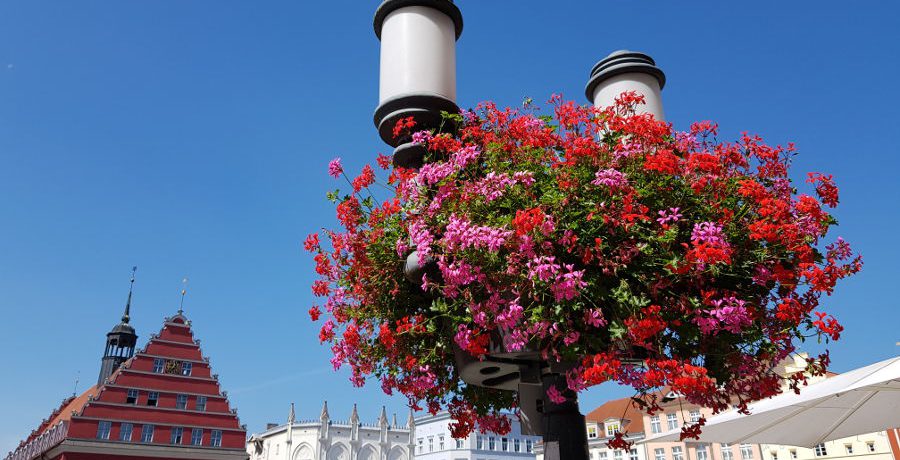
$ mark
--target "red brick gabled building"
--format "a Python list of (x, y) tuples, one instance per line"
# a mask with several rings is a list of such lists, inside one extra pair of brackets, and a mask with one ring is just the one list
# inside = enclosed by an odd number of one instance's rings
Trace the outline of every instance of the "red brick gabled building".
[(161, 332), (153, 335), (145, 347), (135, 353), (136, 334), (129, 323), (130, 296), (122, 321), (108, 335), (98, 383), (77, 397), (69, 398), (31, 433), (5, 460), (78, 460), (157, 459), (236, 460), (249, 458), (245, 451), (246, 434), (219, 383), (191, 330), (191, 324), (180, 310), (174, 317), (165, 318)]

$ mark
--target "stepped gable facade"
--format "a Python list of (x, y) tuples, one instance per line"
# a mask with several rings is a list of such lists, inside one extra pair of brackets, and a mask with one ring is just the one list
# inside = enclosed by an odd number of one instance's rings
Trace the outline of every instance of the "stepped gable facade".
[(212, 373), (209, 361), (201, 352), (199, 341), (194, 339), (190, 321), (179, 311), (177, 315), (165, 319), (161, 332), (153, 335), (144, 348), (135, 353), (134, 346), (137, 337), (129, 326), (127, 310), (122, 322), (109, 333), (100, 373), (100, 381), (79, 396), (68, 398), (4, 460), (53, 460), (186, 459), (207, 460), (246, 459), (246, 428), (240, 425), (236, 410), (230, 406), (226, 392), (222, 391), (216, 375)]

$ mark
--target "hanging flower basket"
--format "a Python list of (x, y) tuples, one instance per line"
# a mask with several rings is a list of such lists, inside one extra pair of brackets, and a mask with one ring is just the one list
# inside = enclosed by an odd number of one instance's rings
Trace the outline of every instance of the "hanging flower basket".
[[(400, 392), (417, 408), (423, 402), (432, 412), (447, 407), (457, 420), (454, 435), (463, 436), (474, 428), (509, 429), (500, 411), (513, 408), (516, 396), (503, 385), (493, 388), (466, 384), (461, 372), (469, 362), (520, 358), (560, 366), (573, 392), (611, 380), (633, 386), (648, 410), (656, 407), (653, 391), (668, 386), (689, 401), (720, 411), (778, 393), (784, 381), (770, 370), (808, 336), (836, 340), (843, 328), (819, 306), (822, 296), (831, 294), (837, 281), (860, 270), (861, 260), (842, 239), (823, 241), (835, 221), (828, 210), (838, 204), (838, 191), (829, 175), (810, 173), (804, 183), (793, 183), (790, 168), (794, 147), (768, 146), (758, 137), (745, 134), (734, 142), (717, 142), (717, 125), (704, 121), (683, 132), (634, 110), (643, 99), (627, 92), (609, 109), (582, 107), (553, 97), (553, 115), (542, 115), (534, 108), (500, 109), (489, 102), (448, 120), (459, 127), (455, 135), (418, 131), (409, 120), (400, 120), (394, 132), (424, 147), (421, 169), (392, 168), (390, 157), (379, 156), (378, 165), (388, 171), (387, 189), (376, 187), (375, 169), (369, 166), (349, 182), (352, 191), (330, 193), (343, 229), (325, 232), (330, 244), (320, 244), (318, 233), (309, 236), (305, 247), (314, 254), (319, 278), (312, 291), (326, 300), (309, 311), (314, 321), (326, 315), (319, 337), (332, 347), (334, 366), (349, 365), (357, 386), (373, 375), (387, 393)], [(810, 360), (810, 371), (824, 373), (828, 354)], [(338, 160), (329, 165), (332, 176), (344, 175)], [(805, 378), (799, 373), (788, 377), (795, 386)]]

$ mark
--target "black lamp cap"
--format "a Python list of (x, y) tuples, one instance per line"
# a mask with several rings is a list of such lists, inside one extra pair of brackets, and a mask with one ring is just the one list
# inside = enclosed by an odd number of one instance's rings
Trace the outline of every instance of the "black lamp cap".
[(593, 94), (597, 86), (602, 82), (612, 77), (627, 73), (645, 73), (653, 76), (658, 80), (661, 90), (665, 85), (666, 79), (665, 75), (661, 69), (657, 67), (653, 58), (646, 54), (640, 52), (625, 50), (619, 50), (612, 53), (600, 61), (592, 68), (589, 81), (586, 87), (585, 93), (587, 98), (592, 102)]
[(380, 39), (382, 29), (384, 22), (389, 14), (394, 11), (401, 8), (415, 6), (424, 6), (439, 10), (448, 16), (454, 22), (456, 38), (460, 38), (463, 28), (463, 20), (462, 15), (459, 9), (453, 2), (453, 0), (386, 0), (377, 8), (374, 18), (374, 28), (376, 36)]

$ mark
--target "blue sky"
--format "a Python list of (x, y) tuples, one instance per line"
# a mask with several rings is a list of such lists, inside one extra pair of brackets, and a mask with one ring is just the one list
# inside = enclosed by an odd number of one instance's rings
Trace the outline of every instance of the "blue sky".
[[(286, 417), (290, 401), (297, 402), (300, 418), (315, 418), (325, 398), (337, 418), (345, 418), (356, 400), (364, 419), (375, 420), (381, 405), (405, 415), (402, 399), (383, 396), (376, 385), (354, 390), (343, 373), (333, 373), (305, 312), (311, 301), (312, 263), (300, 247), (305, 234), (336, 222), (323, 193), (334, 185), (325, 173), (328, 160), (341, 155), (349, 172), (388, 149), (380, 142), (370, 119), (377, 103), (378, 45), (370, 24), (376, 1), (334, 0), (328, 2), (199, 0), (187, 2), (49, 1), (0, 2), (0, 310), (0, 355), (4, 370), (0, 385), (0, 454), (8, 451), (68, 394), (78, 374), (82, 391), (96, 379), (105, 333), (118, 321), (126, 295), (130, 266), (139, 265), (132, 318), (143, 342), (178, 305), (181, 278), (191, 278), (185, 309), (243, 421), (253, 431)], [(701, 119), (718, 120), (726, 140), (745, 130), (761, 134), (772, 143), (796, 142), (801, 154), (795, 164), (796, 178), (814, 169), (834, 173), (842, 191), (836, 230), (865, 256), (864, 272), (843, 284), (826, 305), (847, 327), (842, 341), (832, 347), (833, 370), (841, 371), (900, 354), (895, 264), (900, 260), (898, 170), (900, 11), (896, 2), (730, 2), (458, 0), (467, 24), (458, 45), (459, 104), (466, 108), (485, 98), (513, 106), (529, 95), (542, 102), (556, 91), (584, 103), (583, 88), (592, 64), (614, 49), (631, 48), (652, 54), (669, 77), (664, 93), (667, 116), (679, 128)], [(607, 386), (589, 391), (582, 399), (586, 411), (622, 390)]]

